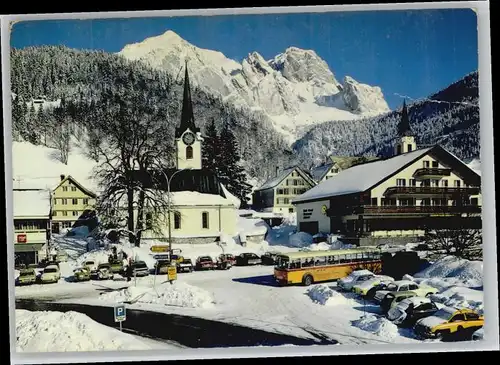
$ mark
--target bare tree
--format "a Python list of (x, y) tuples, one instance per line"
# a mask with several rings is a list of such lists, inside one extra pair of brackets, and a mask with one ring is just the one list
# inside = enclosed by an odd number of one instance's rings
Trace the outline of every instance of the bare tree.
[(453, 229), (430, 230), (426, 231), (424, 238), (424, 242), (430, 246), (434, 250), (443, 252), (447, 255), (452, 255), (461, 258), (470, 259), (475, 258), (479, 255), (482, 255), (482, 231), (479, 229), (462, 229)]
[(89, 126), (100, 130), (105, 139), (101, 144), (95, 146), (101, 161), (95, 170), (95, 175), (101, 187), (101, 195), (97, 205), (101, 215), (105, 215), (112, 211), (122, 213), (112, 218), (115, 224), (125, 226), (128, 232), (139, 232), (139, 235), (129, 234), (129, 240), (139, 246), (141, 233), (144, 229), (144, 215), (146, 209), (156, 215), (166, 207), (166, 197), (161, 190), (157, 189), (159, 182), (152, 172), (152, 166), (167, 166), (171, 159), (173, 148), (170, 143), (172, 139), (164, 113), (154, 105), (155, 101), (153, 97), (131, 90), (119, 95), (109, 95), (96, 105), (101, 113), (101, 118), (96, 118), (96, 124)]

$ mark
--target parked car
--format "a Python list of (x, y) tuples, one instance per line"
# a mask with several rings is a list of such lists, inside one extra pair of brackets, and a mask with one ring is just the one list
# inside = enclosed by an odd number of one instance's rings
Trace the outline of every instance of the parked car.
[(374, 296), (374, 300), (379, 303), (380, 303), (387, 293), (392, 292), (397, 292), (410, 291), (414, 292), (418, 296), (426, 296), (439, 292), (436, 288), (416, 283), (412, 281), (408, 280), (399, 280), (388, 284), (385, 289), (377, 290)]
[(114, 259), (110, 259), (108, 263), (110, 264), (110, 268), (112, 273), (115, 274), (122, 274), (124, 269), (122, 260)]
[(40, 279), (41, 283), (56, 283), (60, 280), (61, 276), (60, 271), (58, 266), (54, 265), (50, 265), (46, 267), (45, 267), (41, 275), (40, 274)]
[(193, 271), (194, 269), (191, 259), (185, 258), (184, 259), (184, 260), (176, 265), (177, 267), (177, 272), (181, 273), (183, 272), (187, 272), (189, 273)]
[(378, 277), (374, 273), (368, 270), (362, 269), (353, 271), (345, 277), (337, 281), (337, 286), (340, 290), (347, 291), (351, 291), (354, 286), (361, 283), (366, 281)]
[(281, 254), (280, 253), (276, 251), (265, 252), (261, 257), (261, 261), (262, 265), (275, 265), (277, 256)]
[(450, 307), (442, 307), (431, 316), (418, 320), (414, 327), (415, 334), (422, 338), (435, 338), (442, 339), (450, 336), (451, 335), (462, 335), (466, 336), (468, 332), (473, 332), (483, 327), (484, 321), (484, 317), (473, 310), (469, 309), (458, 309)]
[(236, 257), (236, 266), (241, 266), (260, 265), (262, 261), (260, 257), (254, 253), (242, 253)]
[(79, 282), (82, 281), (86, 281), (90, 280), (90, 271), (88, 268), (84, 267), (79, 267), (81, 268), (76, 268), (73, 272), (73, 276), (74, 280)]
[(226, 254), (222, 254), (225, 258), (231, 265), (231, 266), (235, 266), (236, 264), (236, 257), (232, 254), (224, 253)]
[(37, 275), (36, 274), (35, 270), (32, 268), (27, 268), (29, 269), (24, 269), (20, 270), (19, 276), (16, 281), (16, 285), (22, 286), (25, 285), (30, 285), (36, 282)]
[(133, 262), (132, 263), (132, 276), (142, 277), (143, 276), (148, 276), (149, 274), (149, 269), (144, 261), (135, 261)]
[(437, 312), (438, 308), (435, 303), (431, 301), (428, 297), (420, 297), (416, 296), (414, 297), (406, 298), (390, 309), (387, 314), (387, 318), (395, 324), (401, 326), (413, 326), (417, 320), (430, 316)]
[(474, 341), (483, 340), (484, 336), (484, 330), (482, 326), (481, 328), (473, 332), (471, 339)]
[(397, 292), (388, 292), (385, 296), (380, 302), (379, 304), (381, 309), (383, 313), (387, 313), (390, 309), (396, 306), (402, 301), (405, 299), (417, 296), (417, 294), (411, 291), (399, 291)]
[(216, 265), (213, 260), (210, 256), (201, 256), (197, 258), (195, 266), (195, 270), (211, 270), (215, 269)]
[(373, 299), (377, 287), (378, 287), (382, 284), (386, 285), (394, 281), (393, 277), (382, 275), (375, 275), (374, 277), (360, 282), (352, 286), (352, 291), (366, 299)]
[(112, 271), (111, 266), (109, 263), (102, 263), (97, 266), (96, 270), (91, 271), (90, 275), (91, 279), (96, 280), (111, 280), (115, 277)]
[(88, 260), (83, 263), (83, 267), (86, 267), (89, 271), (93, 272), (92, 271), (97, 269), (97, 265), (95, 261), (91, 260)]
[(222, 270), (226, 270), (230, 269), (233, 265), (231, 260), (224, 254), (220, 254), (222, 255), (219, 255), (216, 261), (216, 268)]
[(167, 274), (168, 272), (168, 268), (171, 264), (169, 260), (158, 260), (155, 262), (154, 271), (155, 269), (155, 274)]

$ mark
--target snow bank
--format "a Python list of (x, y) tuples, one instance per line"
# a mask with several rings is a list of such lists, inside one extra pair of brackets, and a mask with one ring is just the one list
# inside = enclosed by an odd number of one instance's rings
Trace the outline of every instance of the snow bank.
[(168, 283), (159, 285), (155, 289), (151, 287), (141, 286), (130, 286), (129, 288), (118, 291), (103, 294), (98, 298), (105, 301), (110, 301), (118, 303), (130, 301), (135, 302), (153, 304), (157, 304), (169, 306), (175, 306), (195, 308), (209, 308), (213, 307), (215, 303), (211, 293), (203, 289), (184, 283), (176, 281), (172, 284)]
[(359, 319), (351, 322), (352, 325), (365, 331), (387, 338), (392, 338), (399, 337), (398, 327), (394, 324), (385, 318), (372, 314), (368, 314)]
[(252, 218), (238, 217), (238, 224), (237, 228), (240, 235), (250, 236), (259, 235), (265, 235), (270, 228), (264, 220), (257, 218)]
[(38, 312), (16, 309), (16, 323), (17, 343), (16, 348), (18, 352), (52, 352), (85, 351), (142, 350), (149, 350), (151, 347), (132, 336), (98, 323), (83, 314), (71, 311), (66, 313), (42, 311)]
[(353, 300), (346, 297), (340, 293), (332, 289), (328, 286), (324, 284), (320, 284), (312, 287), (305, 292), (310, 297), (313, 302), (323, 305), (329, 306), (344, 305), (353, 304)]
[(437, 261), (422, 271), (415, 274), (415, 278), (447, 278), (452, 280), (445, 281), (449, 284), (460, 285), (468, 287), (483, 287), (483, 265), (482, 261), (471, 261), (451, 256), (447, 256)]
[(479, 313), (483, 313), (484, 308), (483, 304), (484, 298), (483, 291), (464, 287), (453, 286), (445, 290), (438, 294), (431, 295), (431, 299), (436, 302), (443, 304), (448, 307), (459, 308), (467, 308), (475, 310), (479, 312)]

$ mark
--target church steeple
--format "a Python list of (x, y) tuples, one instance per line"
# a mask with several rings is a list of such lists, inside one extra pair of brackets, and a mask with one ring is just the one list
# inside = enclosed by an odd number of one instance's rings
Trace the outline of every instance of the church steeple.
[(398, 136), (401, 137), (408, 136), (412, 136), (412, 132), (410, 126), (407, 107), (404, 99), (403, 103), (400, 122), (399, 121), (398, 128)]
[(178, 138), (188, 129), (195, 133), (200, 131), (195, 125), (193, 109), (189, 79), (187, 64), (187, 59), (185, 65), (185, 74), (184, 85), (183, 100), (181, 116), (181, 121), (179, 126), (176, 130), (175, 136)]
[(401, 118), (398, 125), (398, 135), (394, 151), (394, 155), (398, 155), (406, 153), (411, 152), (417, 149), (415, 138), (411, 130), (410, 125), (409, 119), (408, 112), (405, 100), (404, 99), (401, 114)]

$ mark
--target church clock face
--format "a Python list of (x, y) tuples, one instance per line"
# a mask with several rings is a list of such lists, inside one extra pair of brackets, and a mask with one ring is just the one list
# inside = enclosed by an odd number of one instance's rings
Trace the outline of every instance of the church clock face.
[(192, 145), (194, 143), (195, 139), (195, 138), (194, 134), (190, 132), (186, 132), (183, 136), (182, 139), (184, 143), (184, 144), (188, 145)]

